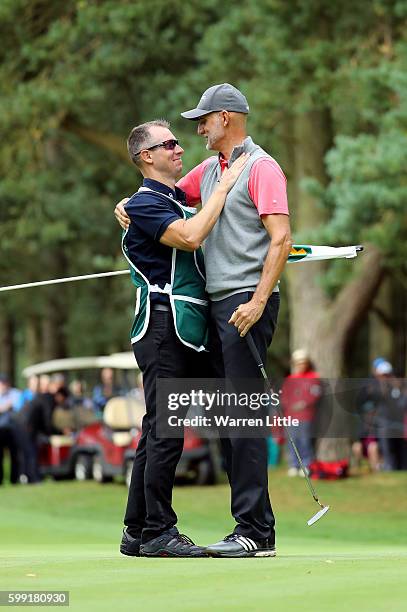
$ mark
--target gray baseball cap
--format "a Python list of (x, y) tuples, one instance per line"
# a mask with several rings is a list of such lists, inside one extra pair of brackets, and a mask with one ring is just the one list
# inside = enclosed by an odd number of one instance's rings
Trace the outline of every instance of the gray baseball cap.
[(196, 108), (190, 110), (182, 113), (181, 116), (190, 120), (195, 120), (209, 113), (223, 110), (247, 114), (249, 113), (249, 106), (246, 97), (236, 88), (232, 84), (224, 83), (209, 87), (203, 94)]

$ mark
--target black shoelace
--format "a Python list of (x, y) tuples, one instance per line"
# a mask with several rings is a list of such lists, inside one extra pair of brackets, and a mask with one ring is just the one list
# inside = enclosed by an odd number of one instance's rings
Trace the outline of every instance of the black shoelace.
[(239, 537), (239, 534), (234, 533), (227, 535), (224, 539), (224, 541), (232, 541), (237, 540), (235, 539)]
[(194, 542), (187, 536), (179, 533), (175, 536), (174, 537), (181, 542), (185, 544), (189, 544), (190, 545), (195, 546)]

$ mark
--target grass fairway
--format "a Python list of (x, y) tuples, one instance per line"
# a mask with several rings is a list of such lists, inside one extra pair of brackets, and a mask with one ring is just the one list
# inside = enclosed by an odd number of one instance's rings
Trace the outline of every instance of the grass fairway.
[[(318, 510), (301, 479), (288, 479), (282, 470), (271, 471), (270, 484), (273, 504), (278, 523), (278, 556), (274, 559), (147, 559), (122, 557), (118, 551), (126, 493), (125, 487), (119, 484), (99, 485), (92, 483), (48, 483), (32, 487), (3, 487), (0, 492), (0, 589), (70, 590), (71, 609), (84, 611), (125, 610), (169, 611), (228, 610), (238, 611), (263, 610), (340, 611), (354, 609), (360, 611), (399, 611), (407, 609), (407, 473), (370, 475), (332, 483), (316, 483), (322, 502), (331, 504), (331, 510), (316, 526), (308, 527), (305, 521)], [(176, 487), (175, 506), (180, 518), (179, 528), (199, 543), (208, 543), (218, 540), (232, 530), (233, 524), (229, 512), (229, 492), (226, 484), (210, 488)]]

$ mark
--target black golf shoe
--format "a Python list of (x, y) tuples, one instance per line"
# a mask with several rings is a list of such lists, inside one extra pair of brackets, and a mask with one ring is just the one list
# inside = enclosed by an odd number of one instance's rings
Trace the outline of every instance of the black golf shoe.
[(120, 552), (124, 555), (131, 556), (135, 556), (140, 557), (140, 552), (141, 538), (134, 538), (127, 532), (127, 527), (123, 529), (123, 534), (120, 546)]
[(258, 541), (236, 533), (232, 533), (216, 544), (210, 545), (205, 548), (205, 552), (210, 556), (215, 557), (223, 557), (227, 558), (242, 557), (272, 557), (276, 556), (275, 544), (274, 546), (269, 539)]
[(205, 553), (204, 548), (196, 545), (187, 536), (180, 534), (176, 528), (171, 528), (171, 529), (161, 534), (161, 535), (146, 543), (141, 545), (140, 550), (140, 555), (147, 557), (208, 557)]

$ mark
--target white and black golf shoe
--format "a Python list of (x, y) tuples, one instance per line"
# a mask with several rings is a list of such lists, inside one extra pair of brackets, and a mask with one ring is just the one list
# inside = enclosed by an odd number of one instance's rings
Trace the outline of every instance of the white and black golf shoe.
[(213, 557), (237, 558), (244, 557), (272, 557), (276, 556), (275, 544), (274, 546), (269, 539), (259, 541), (236, 533), (232, 533), (224, 538), (223, 540), (215, 544), (207, 546), (205, 549), (206, 554)]

